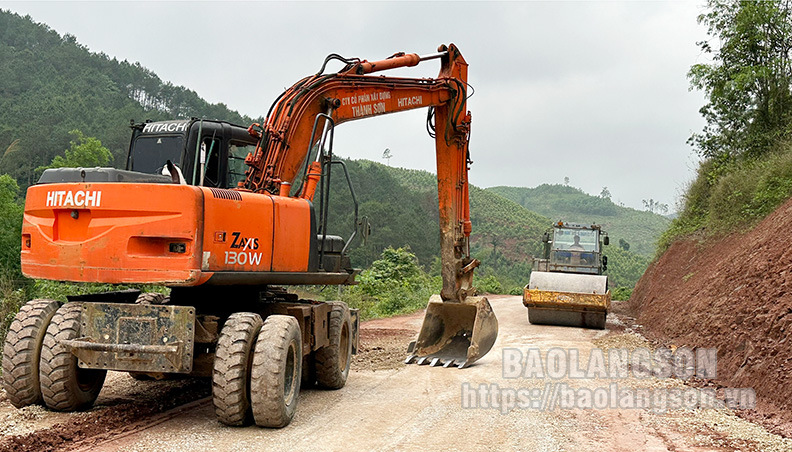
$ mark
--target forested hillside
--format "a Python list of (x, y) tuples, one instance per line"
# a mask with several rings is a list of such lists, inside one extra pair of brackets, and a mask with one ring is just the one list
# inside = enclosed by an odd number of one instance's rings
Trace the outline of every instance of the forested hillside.
[[(356, 242), (351, 254), (354, 264), (363, 267), (370, 265), (389, 246), (409, 246), (425, 268), (436, 268), (439, 254), (439, 238), (436, 176), (429, 172), (391, 167), (367, 160), (344, 160), (348, 168), (359, 203), (359, 216), (367, 216), (372, 226), (372, 234), (366, 245)], [(473, 227), (471, 238), (471, 254), (483, 262), (477, 274), (480, 277), (494, 276), (505, 291), (528, 283), (533, 257), (539, 257), (542, 252), (541, 236), (553, 221), (497, 194), (495, 190), (478, 188), (473, 185), (470, 189), (471, 219)], [(347, 239), (353, 229), (353, 209), (346, 180), (338, 170), (333, 175), (329, 221), (329, 231)], [(613, 286), (633, 286), (648, 264), (648, 258), (633, 252), (624, 250), (615, 243), (604, 250), (609, 256), (609, 273)]]
[(607, 198), (589, 195), (577, 188), (565, 185), (553, 185), (545, 184), (534, 188), (502, 186), (486, 189), (518, 203), (527, 209), (548, 217), (555, 221), (560, 220), (579, 223), (592, 223), (599, 224), (609, 233), (612, 243), (617, 246), (621, 244), (620, 240), (626, 241), (628, 250), (644, 256), (653, 256), (658, 238), (668, 226), (671, 220), (657, 214), (619, 206)]
[[(409, 246), (425, 268), (437, 267), (439, 254), (439, 236), (436, 175), (423, 171), (390, 167), (368, 160), (345, 160), (358, 198), (360, 216), (367, 216), (372, 226), (372, 234), (366, 245), (357, 243), (351, 252), (354, 265), (365, 267), (380, 256), (381, 252), (389, 246)], [(485, 190), (471, 187), (470, 192), (472, 232), (471, 254), (483, 261), (478, 276), (495, 275), (504, 287), (519, 286), (527, 281), (533, 257), (540, 253), (540, 238), (550, 220), (527, 210), (515, 203)], [(340, 171), (335, 171), (332, 182), (330, 224), (329, 231), (348, 238), (353, 228), (353, 210), (346, 181)]]
[(194, 116), (221, 119), (245, 125), (252, 120), (230, 110), (223, 104), (209, 104), (189, 89), (163, 81), (155, 74), (138, 63), (117, 60), (102, 53), (93, 53), (78, 43), (75, 37), (67, 34), (62, 36), (47, 26), (8, 11), (0, 11), (0, 172), (13, 176), (23, 189), (35, 181), (35, 169), (50, 162), (54, 156), (69, 147), (71, 129), (80, 129), (85, 135), (98, 138), (113, 153), (115, 166), (123, 166), (130, 135), (129, 123), (132, 118), (138, 121), (149, 119), (156, 120)]

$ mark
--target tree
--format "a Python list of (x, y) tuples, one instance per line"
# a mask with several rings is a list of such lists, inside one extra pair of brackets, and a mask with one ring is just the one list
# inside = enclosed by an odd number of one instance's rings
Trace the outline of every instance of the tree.
[(697, 43), (703, 52), (712, 55), (712, 62), (693, 65), (688, 74), (692, 89), (704, 90), (709, 100), (699, 111), (707, 122), (702, 132), (693, 134), (688, 141), (705, 158), (717, 157), (756, 156), (767, 151), (773, 144), (790, 137), (789, 125), (792, 120), (792, 94), (789, 89), (792, 78), (792, 66), (790, 55), (792, 48), (792, 14), (789, 1), (730, 1), (708, 0), (709, 12), (700, 15), (697, 20), (708, 27), (709, 40)]
[(112, 155), (110, 151), (102, 145), (101, 141), (93, 137), (87, 137), (79, 130), (74, 129), (68, 133), (75, 138), (70, 143), (70, 148), (64, 151), (64, 156), (56, 155), (52, 160), (50, 165), (38, 168), (40, 170), (51, 168), (72, 167), (98, 167), (107, 166), (112, 159)]
[(20, 240), (23, 209), (17, 200), (19, 188), (15, 180), (7, 174), (2, 174), (0, 178), (0, 277), (21, 278), (19, 257), (21, 244)]
[(619, 241), (619, 247), (624, 250), (627, 251), (629, 251), (630, 247), (630, 245), (627, 241), (622, 238), (620, 238)]
[(567, 185), (568, 186), (570, 181), (569, 177), (564, 177), (564, 185)]
[(390, 165), (390, 160), (392, 157), (392, 153), (390, 149), (388, 148), (386, 148), (383, 153), (382, 156), (383, 159), (387, 160), (387, 163), (389, 167)]
[(610, 200), (611, 198), (611, 194), (607, 187), (603, 187), (601, 192), (599, 196), (604, 199), (606, 199)]
[(661, 203), (650, 198), (649, 200), (642, 200), (643, 203), (646, 210), (652, 213), (656, 213), (664, 215), (668, 213), (669, 208), (667, 204)]

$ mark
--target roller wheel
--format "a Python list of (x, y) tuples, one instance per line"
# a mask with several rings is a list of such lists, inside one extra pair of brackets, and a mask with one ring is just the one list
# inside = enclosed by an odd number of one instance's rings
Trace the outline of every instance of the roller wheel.
[(39, 366), (42, 343), (48, 326), (53, 316), (60, 306), (59, 301), (44, 299), (36, 299), (28, 302), (21, 308), (10, 325), (4, 344), (2, 361), (3, 377), (3, 385), (8, 398), (12, 405), (18, 408), (42, 402), (39, 374)]
[(316, 380), (319, 386), (328, 389), (340, 389), (345, 385), (350, 369), (352, 353), (352, 324), (349, 310), (346, 304), (342, 302), (329, 302), (331, 306), (329, 329), (330, 344), (317, 350), (314, 357), (315, 363)]
[(284, 427), (290, 423), (296, 410), (300, 388), (303, 362), (301, 332), (297, 320), (291, 316), (271, 315), (266, 319), (256, 342), (251, 372), (251, 402), (254, 420), (256, 424), (263, 427), (278, 428)]
[(212, 378), (212, 386), (213, 400), (216, 416), (221, 423), (231, 426), (241, 426), (249, 424), (252, 419), (252, 414), (250, 400), (250, 378), (253, 356), (253, 349), (263, 324), (261, 316), (254, 313), (241, 312), (232, 314), (225, 323), (218, 340)]
[(57, 310), (47, 329), (42, 346), (40, 364), (40, 374), (41, 390), (44, 402), (48, 408), (58, 411), (74, 411), (86, 409), (93, 405), (102, 387), (106, 374), (106, 370), (82, 369), (78, 367), (77, 358), (59, 341), (78, 339), (80, 331), (81, 305), (77, 303), (67, 303)]
[(563, 310), (557, 310), (528, 308), (528, 316), (530, 324), (537, 324), (567, 326), (597, 329), (604, 329), (606, 324), (606, 318), (607, 312), (574, 312)]

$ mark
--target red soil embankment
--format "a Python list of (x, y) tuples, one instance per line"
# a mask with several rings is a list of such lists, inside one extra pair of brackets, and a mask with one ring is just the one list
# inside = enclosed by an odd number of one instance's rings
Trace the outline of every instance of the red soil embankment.
[(772, 405), (770, 417), (779, 417), (774, 423), (786, 431), (792, 423), (792, 337), (792, 253), (792, 199), (749, 232), (703, 243), (693, 240), (678, 241), (671, 246), (658, 261), (652, 264), (636, 286), (630, 304), (639, 322), (644, 325), (650, 338), (680, 346), (718, 348), (718, 383), (732, 388), (754, 388), (760, 402)]

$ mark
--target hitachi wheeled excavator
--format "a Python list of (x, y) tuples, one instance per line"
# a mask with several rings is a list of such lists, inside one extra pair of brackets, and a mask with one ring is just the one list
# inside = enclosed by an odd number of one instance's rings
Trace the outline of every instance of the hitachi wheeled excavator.
[[(428, 127), (436, 142), (443, 289), (430, 300), (419, 335), (408, 349), (408, 362), (465, 367), (487, 354), (497, 337), (497, 322), (487, 298), (473, 296), (472, 275), (479, 262), (469, 257), (468, 146), (471, 117), (466, 108), (467, 64), (454, 44), (425, 56), (400, 53), (375, 62), (330, 55), (318, 73), (298, 81), (274, 102), (263, 124), (247, 128), (200, 119), (135, 124), (126, 170), (87, 168), (48, 170), (27, 193), (22, 234), (22, 270), (27, 277), (62, 281), (165, 285), (171, 288), (170, 296), (129, 290), (69, 297), (65, 305), (49, 299), (29, 301), (13, 321), (3, 349), (3, 383), (9, 399), (16, 407), (42, 402), (51, 409), (69, 411), (91, 407), (109, 370), (126, 371), (138, 377), (157, 378), (171, 374), (212, 376), (215, 414), (226, 425), (242, 425), (252, 421), (264, 427), (284, 427), (293, 417), (301, 384), (334, 389), (344, 386), (357, 345), (358, 315), (343, 303), (301, 300), (282, 287), (297, 284), (353, 284), (356, 272), (345, 255), (357, 230), (346, 241), (327, 232), (331, 167), (346, 173), (343, 163), (332, 159), (334, 127), (344, 122), (418, 108), (428, 108)], [(400, 78), (368, 75), (439, 58), (442, 66), (438, 78)], [(325, 66), (335, 59), (345, 64), (341, 72), (325, 74)]]

